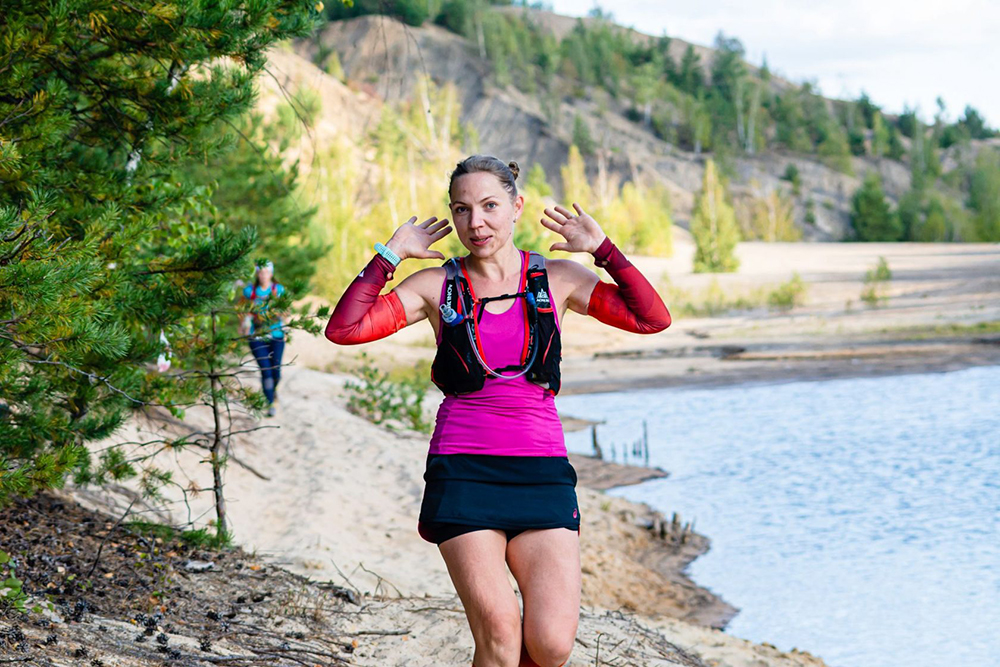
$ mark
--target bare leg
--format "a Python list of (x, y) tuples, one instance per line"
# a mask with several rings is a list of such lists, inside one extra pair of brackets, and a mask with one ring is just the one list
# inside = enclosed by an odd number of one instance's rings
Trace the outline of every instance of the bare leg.
[(581, 589), (581, 573), (578, 532), (564, 528), (539, 530), (535, 529), (524, 531), (508, 542), (506, 554), (507, 562), (521, 592), (524, 606), (523, 641), (531, 660), (541, 667), (558, 667), (568, 661), (574, 644), (579, 620)]
[(517, 667), (522, 640), (520, 611), (516, 596), (507, 577), (505, 561), (506, 535), (501, 530), (485, 529), (470, 532), (448, 539), (438, 545), (458, 594), (463, 604), (475, 642), (474, 667)]

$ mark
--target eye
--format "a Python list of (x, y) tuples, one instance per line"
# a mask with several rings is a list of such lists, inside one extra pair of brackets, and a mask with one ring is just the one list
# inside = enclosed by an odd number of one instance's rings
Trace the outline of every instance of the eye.
[(496, 206), (496, 203), (494, 202), (489, 202), (488, 201), (487, 206)]
[(455, 208), (455, 212), (458, 213), (464, 210), (467, 207), (462, 206), (458, 206), (456, 207)]

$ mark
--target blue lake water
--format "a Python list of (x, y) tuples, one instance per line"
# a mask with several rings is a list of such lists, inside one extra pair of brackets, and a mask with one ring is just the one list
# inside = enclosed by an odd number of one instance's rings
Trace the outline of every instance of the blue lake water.
[[(924, 667), (1000, 665), (1000, 367), (983, 367), (949, 373), (685, 390), (651, 390), (556, 397), (560, 413), (608, 422), (597, 429), (607, 459), (613, 442), (621, 463), (623, 445), (641, 437), (643, 418), (648, 424), (650, 463), (670, 471), (670, 477), (610, 490), (609, 494), (647, 503), (669, 515), (675, 511), (712, 540), (711, 550), (688, 568), (692, 578), (742, 610), (726, 629), (734, 635), (787, 650), (797, 647), (822, 657), (832, 667)], [(566, 434), (569, 451), (591, 453), (590, 430)]]

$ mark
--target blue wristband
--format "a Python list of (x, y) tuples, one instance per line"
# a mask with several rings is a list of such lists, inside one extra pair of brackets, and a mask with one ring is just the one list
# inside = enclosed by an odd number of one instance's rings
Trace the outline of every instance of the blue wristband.
[(394, 266), (398, 266), (401, 260), (393, 251), (383, 244), (379, 242), (374, 244), (374, 250), (379, 254), (386, 258)]

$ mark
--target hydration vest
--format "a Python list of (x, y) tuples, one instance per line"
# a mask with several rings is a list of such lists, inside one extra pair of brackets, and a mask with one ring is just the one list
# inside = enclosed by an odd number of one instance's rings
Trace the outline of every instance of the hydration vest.
[[(487, 376), (496, 378), (498, 374), (509, 375), (509, 371), (519, 372), (526, 369), (525, 378), (545, 388), (555, 395), (560, 387), (561, 341), (550, 296), (544, 255), (531, 251), (524, 262), (519, 293), (476, 299), (464, 263), (458, 258), (452, 258), (443, 263), (447, 273), (442, 306), (455, 311), (457, 322), (448, 325), (442, 315), (440, 324), (441, 338), (431, 369), (431, 379), (443, 393), (454, 395), (466, 394), (482, 389)], [(478, 326), (487, 301), (521, 296), (525, 323), (525, 338), (520, 364), (487, 370)]]

